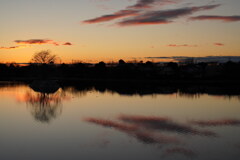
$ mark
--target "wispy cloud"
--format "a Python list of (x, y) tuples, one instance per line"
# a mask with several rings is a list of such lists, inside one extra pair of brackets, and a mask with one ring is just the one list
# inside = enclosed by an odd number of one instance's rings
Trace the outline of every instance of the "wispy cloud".
[(15, 40), (14, 42), (18, 44), (29, 44), (33, 45), (31, 44), (36, 45), (51, 44), (56, 46), (63, 45), (73, 45), (69, 42), (64, 42), (64, 43), (53, 41), (55, 40), (43, 39), (31, 39), (27, 40)]
[(0, 50), (10, 50), (14, 49), (27, 48), (27, 46), (12, 46), (10, 47), (0, 47)]
[(222, 43), (214, 43), (215, 46), (224, 46), (224, 44)]
[(191, 17), (190, 20), (207, 20), (216, 21), (231, 22), (235, 22), (240, 21), (240, 16), (224, 16), (208, 15), (200, 15), (202, 16)]
[(240, 56), (214, 56), (198, 57), (194, 57), (178, 56), (173, 56), (171, 57), (144, 57), (147, 59), (157, 59), (155, 60), (160, 59), (158, 60), (162, 59), (171, 61), (175, 61), (179, 62), (184, 61), (190, 59), (194, 59), (194, 61), (199, 63), (200, 62), (214, 62), (225, 63), (229, 61), (229, 60), (235, 62), (239, 62), (240, 60)]
[(203, 126), (203, 127), (206, 126), (240, 126), (240, 120), (234, 119), (222, 119), (220, 120), (207, 120), (209, 121), (195, 120), (191, 121), (191, 123), (196, 125)]
[(83, 23), (89, 23), (89, 24), (93, 23), (97, 23), (109, 21), (116, 19), (125, 17), (130, 16), (137, 15), (139, 11), (135, 10), (122, 10), (117, 12), (116, 12), (112, 14), (100, 16), (100, 17), (95, 18), (83, 21)]
[(196, 12), (201, 11), (213, 9), (220, 6), (221, 5), (204, 5), (206, 6), (190, 7), (181, 8), (177, 9), (167, 10), (149, 11), (142, 14), (138, 16), (132, 17), (128, 19), (125, 19), (117, 23), (121, 26), (140, 25), (157, 24), (165, 24), (172, 23), (174, 19), (185, 16), (190, 15)]
[(166, 46), (171, 47), (198, 47), (198, 45), (193, 45), (185, 44), (181, 45), (175, 44), (170, 44)]
[(175, 9), (167, 10), (163, 10), (159, 8), (160, 6), (174, 4), (179, 3), (182, 1), (180, 0), (138, 0), (134, 5), (128, 6), (124, 9), (111, 14), (104, 15), (99, 17), (83, 21), (83, 23), (87, 23), (88, 24), (104, 22), (111, 21), (117, 19), (123, 19), (115, 24), (122, 26), (142, 25), (163, 24), (167, 24), (172, 23), (174, 19), (181, 17), (190, 15), (196, 12), (201, 11), (213, 9), (220, 6), (220, 4), (212, 5), (196, 6), (190, 7), (186, 7)]
[(178, 2), (182, 0), (138, 0), (135, 5), (128, 6), (124, 9), (116, 12), (112, 14), (109, 14), (105, 15), (95, 18), (83, 21), (83, 23), (91, 24), (94, 23), (106, 22), (109, 21), (121, 18), (132, 17), (140, 15), (146, 8), (152, 8), (157, 6), (161, 6), (169, 4), (177, 3)]
[(127, 7), (128, 8), (135, 9), (139, 9), (150, 8), (155, 7), (160, 5), (164, 5), (176, 3), (182, 0), (138, 0), (137, 3), (131, 6)]
[(66, 42), (61, 45), (73, 45), (73, 44), (69, 42)]

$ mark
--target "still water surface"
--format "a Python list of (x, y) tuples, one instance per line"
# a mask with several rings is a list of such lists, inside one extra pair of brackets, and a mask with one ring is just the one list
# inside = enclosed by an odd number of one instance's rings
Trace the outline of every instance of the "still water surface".
[(125, 159), (152, 160), (162, 159), (169, 160), (183, 160), (187, 159), (206, 160), (215, 160), (238, 159), (240, 156), (240, 99), (238, 95), (231, 96), (221, 95), (197, 94), (183, 94), (178, 92), (165, 94), (150, 93), (145, 95), (135, 94), (124, 95), (113, 91), (106, 90), (102, 91), (91, 88), (83, 90), (78, 90), (73, 87), (65, 87), (52, 94), (38, 93), (26, 85), (0, 85), (0, 160), (17, 160), (21, 159), (28, 160), (77, 160), (81, 159), (96, 160), (102, 159), (107, 160), (121, 160)]

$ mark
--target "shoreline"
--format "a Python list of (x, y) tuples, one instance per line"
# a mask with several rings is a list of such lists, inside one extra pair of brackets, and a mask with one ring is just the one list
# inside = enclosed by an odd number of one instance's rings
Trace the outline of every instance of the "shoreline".
[[(230, 97), (235, 96), (240, 97), (240, 82), (236, 80), (194, 80), (196, 81), (190, 80), (178, 80), (164, 80), (159, 81), (153, 80), (136, 80), (117, 79), (113, 80), (107, 79), (109, 80), (103, 79), (78, 79), (74, 78), (68, 79), (53, 79), (43, 80), (37, 79), (44, 84), (53, 81), (55, 81), (60, 89), (73, 91), (71, 92), (81, 93), (92, 90), (95, 90), (101, 92), (106, 92), (117, 93), (121, 95), (137, 95), (141, 96), (145, 95), (162, 94), (171, 94), (178, 93), (183, 96), (188, 96), (192, 97), (194, 95), (204, 94), (213, 95), (222, 95)], [(31, 87), (34, 82), (34, 79), (29, 80), (23, 79), (26, 81), (20, 80), (22, 81), (4, 81), (0, 80), (0, 88), (6, 86), (12, 87), (19, 85), (25, 85)], [(38, 85), (34, 87), (41, 91), (46, 90), (42, 85)]]
[(228, 85), (226, 86), (240, 85), (240, 80), (238, 79), (123, 79), (97, 78), (87, 78), (89, 79), (81, 78), (63, 78), (55, 77), (43, 79), (39, 78), (35, 78), (17, 77), (13, 77), (9, 78), (0, 78), (0, 83), (6, 82), (7, 83), (11, 82), (12, 83), (30, 83), (36, 80), (44, 80), (48, 81), (49, 80), (54, 80), (59, 82), (60, 83), (67, 83), (71, 84), (82, 83), (96, 84), (95, 83), (99, 84), (104, 83), (102, 84), (107, 84), (111, 83), (114, 84), (118, 83), (123, 84), (129, 83), (127, 84), (149, 84), (168, 85)]

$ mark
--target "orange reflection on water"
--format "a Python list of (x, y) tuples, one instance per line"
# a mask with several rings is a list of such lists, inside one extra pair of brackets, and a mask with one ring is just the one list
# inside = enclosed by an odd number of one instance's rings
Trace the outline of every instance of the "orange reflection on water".
[(4, 92), (0, 92), (0, 96), (10, 97), (15, 99), (18, 103), (26, 103), (32, 115), (37, 121), (44, 122), (50, 122), (51, 119), (55, 118), (62, 113), (62, 101), (67, 101), (71, 100), (71, 97), (60, 89), (56, 92), (52, 94), (42, 93), (33, 91), (31, 88), (26, 85), (17, 85), (19, 86), (11, 85), (7, 85), (3, 87), (0, 87), (0, 90)]

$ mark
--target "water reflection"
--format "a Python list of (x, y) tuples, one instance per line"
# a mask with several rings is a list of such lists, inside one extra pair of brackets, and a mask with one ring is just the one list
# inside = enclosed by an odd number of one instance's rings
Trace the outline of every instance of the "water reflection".
[(170, 136), (165, 135), (161, 133), (156, 133), (152, 131), (149, 131), (145, 129), (140, 126), (129, 124), (111, 121), (112, 120), (108, 120), (93, 118), (85, 118), (84, 121), (92, 123), (103, 126), (104, 127), (109, 127), (125, 133), (133, 137), (134, 137), (141, 142), (148, 144), (159, 144), (157, 145), (166, 144), (178, 144), (181, 142), (176, 137)]
[(192, 158), (196, 157), (196, 154), (193, 150), (184, 148), (182, 147), (172, 147), (174, 148), (169, 148), (165, 150), (162, 157), (165, 158), (170, 156), (174, 156), (175, 154), (179, 154), (184, 156), (187, 157)]
[[(51, 85), (52, 81), (48, 85), (52, 86), (52, 88), (43, 89), (37, 85), (35, 88), (31, 83), (30, 87), (36, 92), (53, 94), (58, 91), (59, 87), (63, 92), (73, 96), (80, 97), (86, 96), (88, 92), (96, 91), (102, 93), (106, 93), (123, 95), (128, 96), (146, 96), (150, 95), (154, 96), (159, 95), (176, 95), (176, 97), (181, 97), (193, 99), (199, 98), (203, 95), (209, 95), (222, 98), (229, 98), (227, 99), (235, 98), (240, 100), (240, 86), (234, 86), (228, 85), (224, 86), (210, 85), (212, 86), (206, 85), (164, 85), (142, 84), (137, 84), (139, 83), (134, 84), (130, 83), (130, 84), (121, 83), (117, 84), (113, 83), (113, 84), (109, 83), (97, 84), (99, 83), (94, 84), (90, 83), (62, 83), (61, 86), (54, 84)], [(25, 84), (4, 82), (5, 83), (0, 83), (0, 90), (7, 90), (24, 85)]]
[(172, 119), (163, 117), (155, 117), (139, 116), (135, 116), (121, 115), (119, 118), (119, 120), (121, 120), (127, 123), (129, 123), (133, 124), (137, 126), (141, 126), (141, 128), (149, 129), (152, 130), (165, 131), (178, 133), (183, 134), (188, 134), (204, 136), (216, 136), (216, 134), (214, 132), (202, 130), (199, 130), (190, 126), (186, 124), (182, 124), (178, 122), (174, 122)]
[[(91, 118), (93, 117), (83, 119), (83, 121), (97, 125), (113, 129), (124, 133), (134, 138), (140, 142), (145, 144), (152, 145), (157, 145), (161, 150), (162, 158), (173, 157), (180, 155), (185, 157), (192, 158), (197, 157), (197, 150), (189, 149), (190, 147), (188, 143), (188, 139), (195, 136), (208, 138), (208, 141), (214, 138), (215, 140), (211, 142), (213, 142), (218, 138), (223, 138), (218, 135), (217, 130), (213, 131), (196, 128), (198, 126), (229, 126), (227, 125), (236, 126), (240, 126), (240, 120), (234, 119), (215, 120), (209, 121), (190, 121), (192, 122), (186, 121), (185, 125), (183, 122), (174, 121), (173, 119), (164, 117), (149, 116), (127, 115), (120, 115), (113, 120), (109, 120), (98, 118)], [(240, 145), (234, 145), (238, 148)], [(189, 134), (192, 137), (188, 137)]]
[(109, 120), (94, 118), (85, 118), (84, 121), (105, 127), (108, 127), (119, 131), (125, 133), (130, 136), (145, 144), (152, 144), (157, 145), (161, 148), (165, 147), (166, 148), (163, 152), (163, 157), (175, 154), (179, 154), (183, 155), (187, 157), (193, 157), (196, 155), (194, 151), (184, 148), (185, 143), (179, 134), (185, 136), (189, 134), (193, 136), (195, 135), (209, 137), (215, 137), (218, 135), (212, 131), (196, 129), (190, 125), (192, 124), (182, 124), (178, 122), (175, 122), (169, 118), (162, 117), (140, 116), (124, 115), (120, 115), (122, 116), (118, 116), (116, 120)]
[(91, 118), (85, 118), (84, 121), (102, 126), (107, 127), (109, 127), (128, 134), (135, 137), (137, 139), (142, 142), (151, 144), (174, 143), (179, 143), (180, 141), (179, 139), (175, 137), (169, 136), (169, 134), (196, 135), (210, 137), (215, 137), (218, 135), (217, 134), (211, 131), (207, 130), (202, 130), (192, 127), (191, 124), (184, 124), (177, 122), (175, 122), (169, 118), (159, 117), (143, 116), (121, 115), (122, 116), (118, 116), (117, 121), (108, 120), (95, 118), (89, 117)]
[[(69, 159), (69, 155), (74, 159), (111, 159), (114, 157), (118, 159), (147, 159), (151, 160), (160, 159), (164, 159), (168, 160), (173, 159), (183, 160), (188, 159), (237, 159), (239, 155), (240, 144), (238, 140), (240, 131), (239, 102), (238, 98), (240, 94), (238, 88), (226, 90), (222, 89), (207, 89), (207, 87), (175, 86), (154, 86), (125, 85), (127, 86), (109, 84), (103, 85), (87, 85), (78, 83), (78, 85), (66, 85), (62, 84), (55, 92), (47, 93), (38, 89), (32, 89), (27, 85), (20, 85), (10, 84), (4, 85), (0, 84), (0, 104), (1, 108), (0, 125), (1, 130), (0, 137), (0, 159)], [(43, 149), (47, 156), (44, 156), (38, 151)], [(223, 99), (226, 97), (234, 97), (230, 100)], [(36, 125), (36, 122), (40, 122), (45, 125)], [(24, 157), (23, 153), (24, 153), (30, 157)], [(153, 99), (150, 95), (156, 95)], [(29, 117), (34, 120), (29, 121)], [(62, 114), (65, 110), (66, 114)], [(84, 118), (82, 122), (80, 118)], [(27, 151), (32, 154), (27, 154)]]
[(35, 120), (45, 123), (51, 122), (50, 121), (60, 115), (62, 111), (62, 107), (61, 102), (63, 97), (60, 92), (57, 92), (52, 94), (46, 93), (28, 92), (25, 95), (25, 100), (28, 106), (30, 106), (29, 108), (31, 112), (31, 113), (35, 119)]
[[(217, 97), (226, 98), (236, 98), (240, 100), (240, 91), (239, 87), (234, 87), (230, 86), (226, 87), (208, 86), (203, 85), (201, 86), (190, 86), (192, 85), (184, 86), (165, 86), (145, 85), (133, 84), (129, 85), (123, 84), (79, 84), (75, 84), (67, 85), (63, 83), (61, 87), (53, 81), (42, 82), (37, 81), (29, 85), (30, 90), (25, 88), (26, 92), (24, 96), (23, 100), (29, 107), (31, 113), (36, 120), (45, 123), (47, 123), (59, 116), (62, 112), (62, 101), (72, 99), (69, 97), (83, 97), (87, 95), (87, 93), (96, 91), (102, 93), (109, 93), (114, 94), (116, 93), (120, 95), (132, 96), (139, 95), (137, 96), (154, 95), (176, 95), (176, 97), (193, 98), (200, 98), (203, 94), (213, 95)], [(130, 117), (122, 116), (120, 120), (133, 124), (144, 125), (145, 128), (152, 128), (181, 133), (188, 134), (208, 135), (214, 136), (214, 133), (209, 132), (205, 132), (194, 129), (184, 125), (178, 124), (168, 119), (147, 119), (143, 117)], [(226, 120), (210, 121), (194, 121), (190, 122), (199, 126), (208, 126), (231, 125), (239, 125), (240, 121), (229, 119), (231, 120), (225, 119)], [(8, 90), (11, 88), (16, 88), (20, 86), (25, 86), (24, 84), (16, 83), (2, 82), (0, 85), (0, 90)]]
[(99, 83), (101, 84), (95, 83), (94, 84), (88, 83), (82, 83), (64, 84), (63, 82), (63, 90), (69, 91), (73, 94), (81, 93), (82, 96), (86, 92), (95, 90), (101, 93), (109, 93), (114, 94), (116, 93), (120, 95), (131, 96), (141, 96), (152, 95), (152, 96), (161, 94), (162, 95), (171, 95), (175, 94), (180, 97), (184, 97), (192, 99), (199, 98), (203, 95), (206, 95), (204, 94), (220, 97), (231, 99), (232, 98), (236, 98), (240, 100), (240, 87), (238, 86), (234, 86), (228, 85), (224, 86), (212, 85), (165, 85), (143, 84), (137, 84), (139, 83), (134, 84), (130, 83), (130, 84), (121, 83), (115, 84), (117, 83)]

